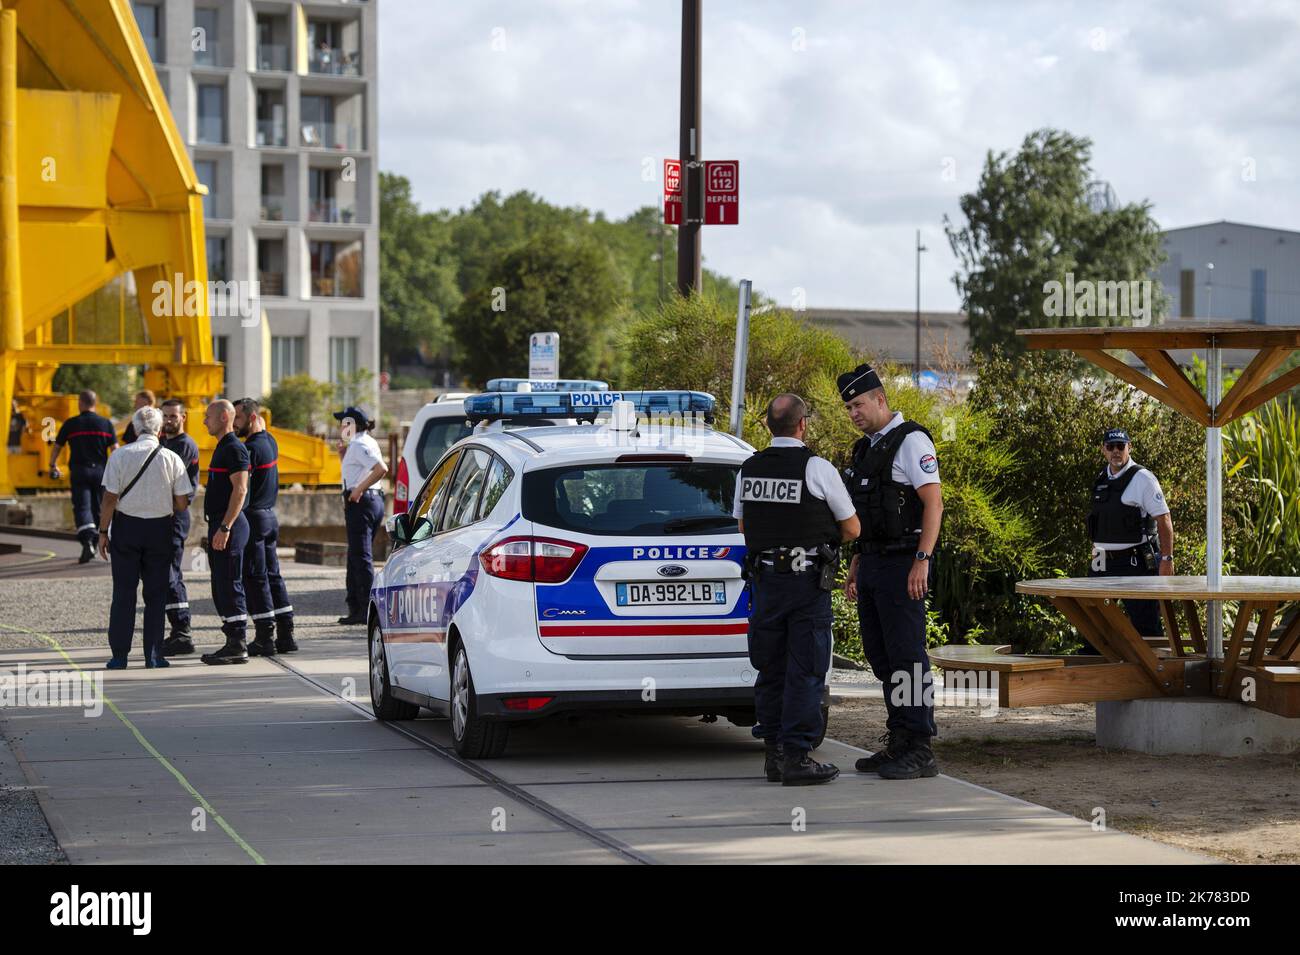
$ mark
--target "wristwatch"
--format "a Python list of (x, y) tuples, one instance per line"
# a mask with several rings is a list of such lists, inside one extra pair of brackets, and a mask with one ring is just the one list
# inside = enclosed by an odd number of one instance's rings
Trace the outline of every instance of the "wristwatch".
[(918, 561), (928, 561), (932, 555), (927, 553), (923, 551), (917, 551), (914, 558)]
[(219, 531), (229, 534), (231, 531), (231, 527), (223, 523), (219, 525)]
[(1173, 555), (1163, 554), (1160, 557), (1160, 561), (1165, 562), (1173, 562)]

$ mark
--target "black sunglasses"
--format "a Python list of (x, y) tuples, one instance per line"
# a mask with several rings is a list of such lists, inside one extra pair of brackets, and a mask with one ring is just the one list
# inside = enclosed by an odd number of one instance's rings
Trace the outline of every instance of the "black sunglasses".
[(1123, 450), (1127, 446), (1127, 442), (1109, 442), (1104, 445), (1106, 450), (1113, 451)]

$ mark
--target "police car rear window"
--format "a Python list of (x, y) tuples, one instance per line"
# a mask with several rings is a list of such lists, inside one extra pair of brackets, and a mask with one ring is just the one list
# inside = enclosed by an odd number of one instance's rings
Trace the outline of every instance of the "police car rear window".
[(472, 430), (465, 424), (465, 418), (432, 418), (426, 422), (419, 437), (416, 452), (420, 475), (428, 474), (452, 444), (469, 435)]
[(735, 531), (731, 510), (739, 466), (710, 464), (612, 464), (607, 465), (544, 469), (525, 473), (522, 488), (523, 517), (548, 526), (581, 533), (604, 535), (662, 535)]

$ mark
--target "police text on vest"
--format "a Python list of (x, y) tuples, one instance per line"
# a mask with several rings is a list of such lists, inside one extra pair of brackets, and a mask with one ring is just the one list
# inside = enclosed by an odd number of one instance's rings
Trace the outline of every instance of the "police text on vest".
[(741, 502), (800, 503), (804, 482), (796, 479), (763, 478), (755, 477), (742, 477)]

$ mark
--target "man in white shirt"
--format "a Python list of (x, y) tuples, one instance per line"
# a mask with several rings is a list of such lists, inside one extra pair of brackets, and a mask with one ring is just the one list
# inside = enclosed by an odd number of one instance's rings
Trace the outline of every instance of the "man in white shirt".
[(134, 631), (137, 589), (143, 581), (145, 603), (143, 640), (146, 668), (170, 666), (160, 652), (166, 618), (165, 610), (172, 557), (172, 536), (174, 515), (187, 509), (192, 488), (185, 464), (177, 454), (159, 445), (162, 412), (148, 405), (137, 410), (131, 421), (136, 439), (109, 457), (102, 482), (104, 491), (98, 549), (101, 558), (112, 560), (113, 593), (109, 625), (109, 641), (112, 654), (107, 669), (125, 669)]
[[(1094, 482), (1088, 526), (1092, 547), (1089, 577), (1173, 575), (1173, 528), (1169, 508), (1155, 474), (1131, 460), (1131, 442), (1125, 429), (1113, 428), (1104, 433), (1101, 450), (1107, 463)], [(1136, 630), (1144, 636), (1162, 636), (1163, 631), (1158, 602), (1125, 599), (1124, 607)], [(1097, 653), (1086, 641), (1082, 653)]]
[(373, 579), (372, 548), (373, 538), (384, 517), (384, 499), (379, 483), (388, 471), (378, 445), (370, 433), (376, 424), (361, 407), (350, 406), (334, 416), (339, 420), (342, 439), (346, 447), (341, 466), (348, 546), (346, 583), (348, 614), (337, 621), (345, 625), (364, 625), (367, 621), (366, 611)]

